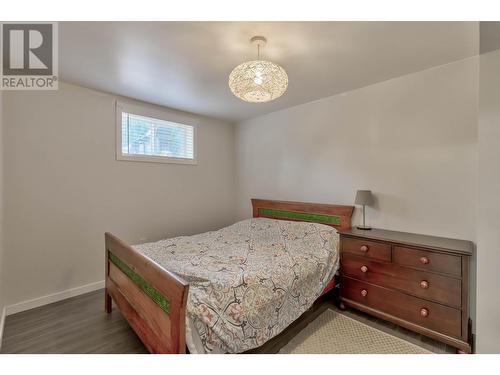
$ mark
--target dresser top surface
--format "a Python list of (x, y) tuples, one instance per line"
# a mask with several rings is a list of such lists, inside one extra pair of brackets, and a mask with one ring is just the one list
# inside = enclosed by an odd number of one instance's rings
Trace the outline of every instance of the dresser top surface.
[(472, 255), (473, 249), (473, 243), (469, 241), (433, 236), (411, 233), (394, 231), (374, 228), (370, 230), (362, 230), (354, 227), (350, 229), (339, 231), (342, 235), (375, 240), (381, 240), (400, 244), (441, 250), (458, 253), (469, 256)]

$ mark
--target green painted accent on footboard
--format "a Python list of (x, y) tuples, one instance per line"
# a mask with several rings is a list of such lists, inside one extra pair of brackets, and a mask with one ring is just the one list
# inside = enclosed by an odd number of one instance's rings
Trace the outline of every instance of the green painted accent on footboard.
[(289, 211), (272, 209), (266, 208), (257, 208), (259, 216), (272, 217), (282, 219), (291, 219), (332, 225), (341, 225), (341, 219), (339, 216), (331, 215), (317, 214), (298, 212)]
[(114, 264), (127, 276), (147, 295), (167, 314), (171, 313), (170, 312), (170, 302), (157, 290), (149, 284), (140, 276), (136, 273), (127, 265), (113, 253), (109, 252), (109, 260)]

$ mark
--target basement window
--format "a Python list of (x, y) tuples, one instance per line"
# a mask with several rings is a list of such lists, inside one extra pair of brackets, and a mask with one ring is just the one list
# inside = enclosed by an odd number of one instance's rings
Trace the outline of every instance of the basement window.
[(196, 164), (196, 126), (192, 119), (176, 114), (171, 114), (130, 105), (117, 103), (116, 119), (117, 125), (117, 160), (169, 163)]

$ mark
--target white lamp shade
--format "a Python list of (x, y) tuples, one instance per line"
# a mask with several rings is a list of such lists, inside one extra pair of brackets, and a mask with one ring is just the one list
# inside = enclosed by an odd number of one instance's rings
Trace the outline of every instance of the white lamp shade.
[(288, 77), (284, 69), (280, 66), (271, 62), (263, 60), (247, 61), (239, 65), (232, 71), (229, 77), (229, 86), (234, 95), (245, 101), (255, 103), (271, 101), (281, 96), (286, 91), (288, 84)]

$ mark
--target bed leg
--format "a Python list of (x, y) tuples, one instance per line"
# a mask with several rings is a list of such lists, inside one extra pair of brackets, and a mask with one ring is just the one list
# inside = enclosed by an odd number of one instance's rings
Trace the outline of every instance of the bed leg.
[(105, 291), (105, 310), (108, 314), (112, 312), (112, 299), (110, 295), (108, 293), (106, 289)]

